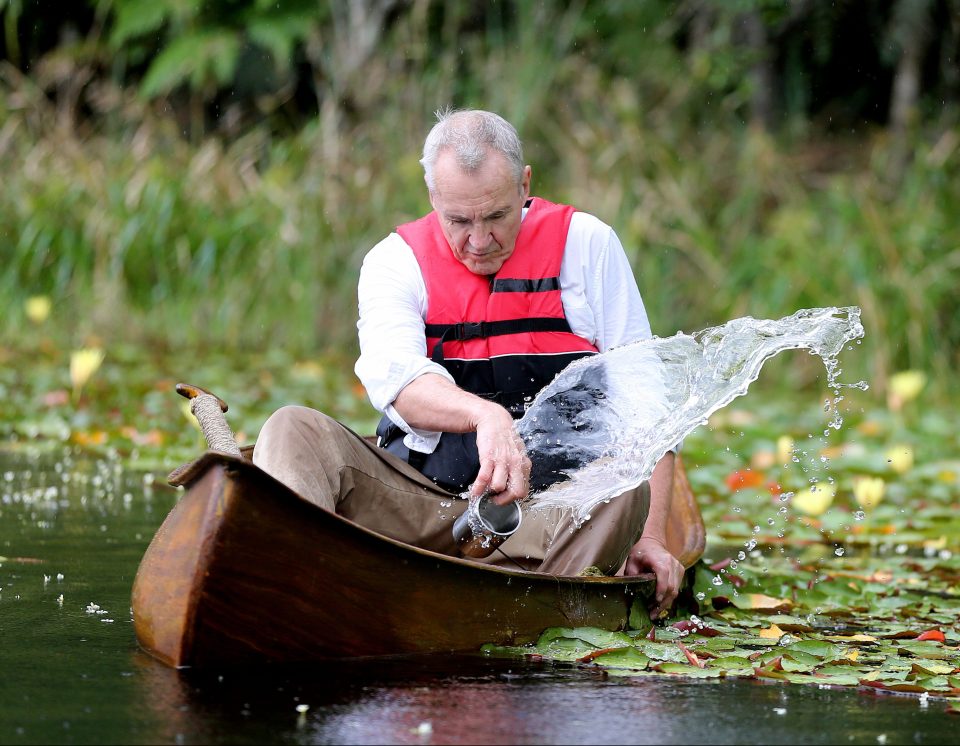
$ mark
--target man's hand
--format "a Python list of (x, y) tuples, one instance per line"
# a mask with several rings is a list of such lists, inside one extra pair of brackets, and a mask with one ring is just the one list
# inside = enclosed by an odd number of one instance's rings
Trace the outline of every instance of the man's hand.
[(653, 572), (656, 576), (655, 604), (650, 610), (651, 619), (655, 620), (670, 609), (677, 597), (684, 572), (683, 566), (666, 548), (662, 543), (654, 539), (643, 537), (633, 546), (628, 557), (624, 571), (625, 576), (637, 575), (646, 572)]
[(513, 419), (507, 410), (496, 404), (478, 420), (476, 428), (480, 468), (476, 479), (471, 488), (471, 495), (478, 496), (490, 492), (495, 503), (502, 505), (525, 498), (529, 490), (529, 479), (531, 464), (523, 442), (513, 427)]

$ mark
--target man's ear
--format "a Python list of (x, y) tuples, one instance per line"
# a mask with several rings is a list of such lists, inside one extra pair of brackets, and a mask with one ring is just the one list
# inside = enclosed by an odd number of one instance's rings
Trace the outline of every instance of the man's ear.
[(532, 169), (530, 165), (525, 165), (523, 172), (523, 176), (521, 184), (521, 193), (525, 203), (528, 198), (529, 200), (532, 175)]

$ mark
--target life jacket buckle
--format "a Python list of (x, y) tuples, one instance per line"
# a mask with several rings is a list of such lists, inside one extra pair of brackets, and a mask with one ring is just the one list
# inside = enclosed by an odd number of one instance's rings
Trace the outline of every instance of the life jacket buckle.
[(485, 322), (464, 322), (456, 325), (455, 338), (462, 341), (477, 338), (482, 338), (487, 336), (485, 328)]

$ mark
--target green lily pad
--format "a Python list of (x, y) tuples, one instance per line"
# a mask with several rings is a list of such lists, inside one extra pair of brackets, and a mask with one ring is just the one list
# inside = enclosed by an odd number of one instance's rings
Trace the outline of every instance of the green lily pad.
[(634, 648), (619, 648), (595, 657), (592, 662), (607, 668), (625, 668), (641, 670), (647, 669), (650, 663), (650, 658), (646, 655)]
[(625, 647), (633, 645), (633, 639), (625, 633), (590, 627), (573, 628), (559, 627), (553, 627), (545, 630), (541, 635), (537, 643), (537, 648), (544, 648), (548, 646), (562, 646), (569, 645), (569, 641), (574, 641), (578, 643), (584, 643), (598, 649), (602, 648)]
[(719, 678), (722, 672), (718, 669), (702, 668), (686, 663), (665, 662), (658, 665), (658, 670), (665, 674), (680, 675), (692, 678)]

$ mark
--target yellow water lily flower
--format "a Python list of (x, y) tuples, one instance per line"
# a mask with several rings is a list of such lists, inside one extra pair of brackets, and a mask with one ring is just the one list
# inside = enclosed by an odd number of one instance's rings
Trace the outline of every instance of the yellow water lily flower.
[(25, 312), (28, 319), (35, 324), (41, 324), (48, 318), (51, 311), (52, 305), (50, 298), (46, 296), (32, 296), (25, 301)]
[(791, 460), (795, 446), (794, 441), (792, 437), (785, 435), (779, 437), (776, 445), (777, 461), (781, 464), (785, 464)]
[(925, 386), (927, 377), (924, 372), (916, 370), (908, 370), (894, 374), (888, 381), (888, 405), (891, 410), (896, 411), (902, 408), (903, 404), (916, 398)]
[(914, 453), (912, 447), (905, 445), (898, 445), (890, 448), (886, 451), (885, 456), (890, 466), (896, 473), (901, 474), (905, 473), (911, 469), (914, 463)]
[(879, 477), (859, 476), (854, 478), (853, 487), (853, 491), (854, 497), (858, 504), (865, 510), (871, 510), (879, 504), (884, 496), (885, 488), (885, 481)]
[(798, 492), (791, 498), (791, 505), (796, 509), (809, 516), (819, 516), (829, 507), (835, 497), (836, 491), (833, 486), (815, 485), (813, 487)]
[(70, 376), (73, 387), (74, 398), (78, 398), (82, 388), (99, 368), (104, 358), (105, 354), (101, 348), (85, 348), (72, 352), (70, 360)]

